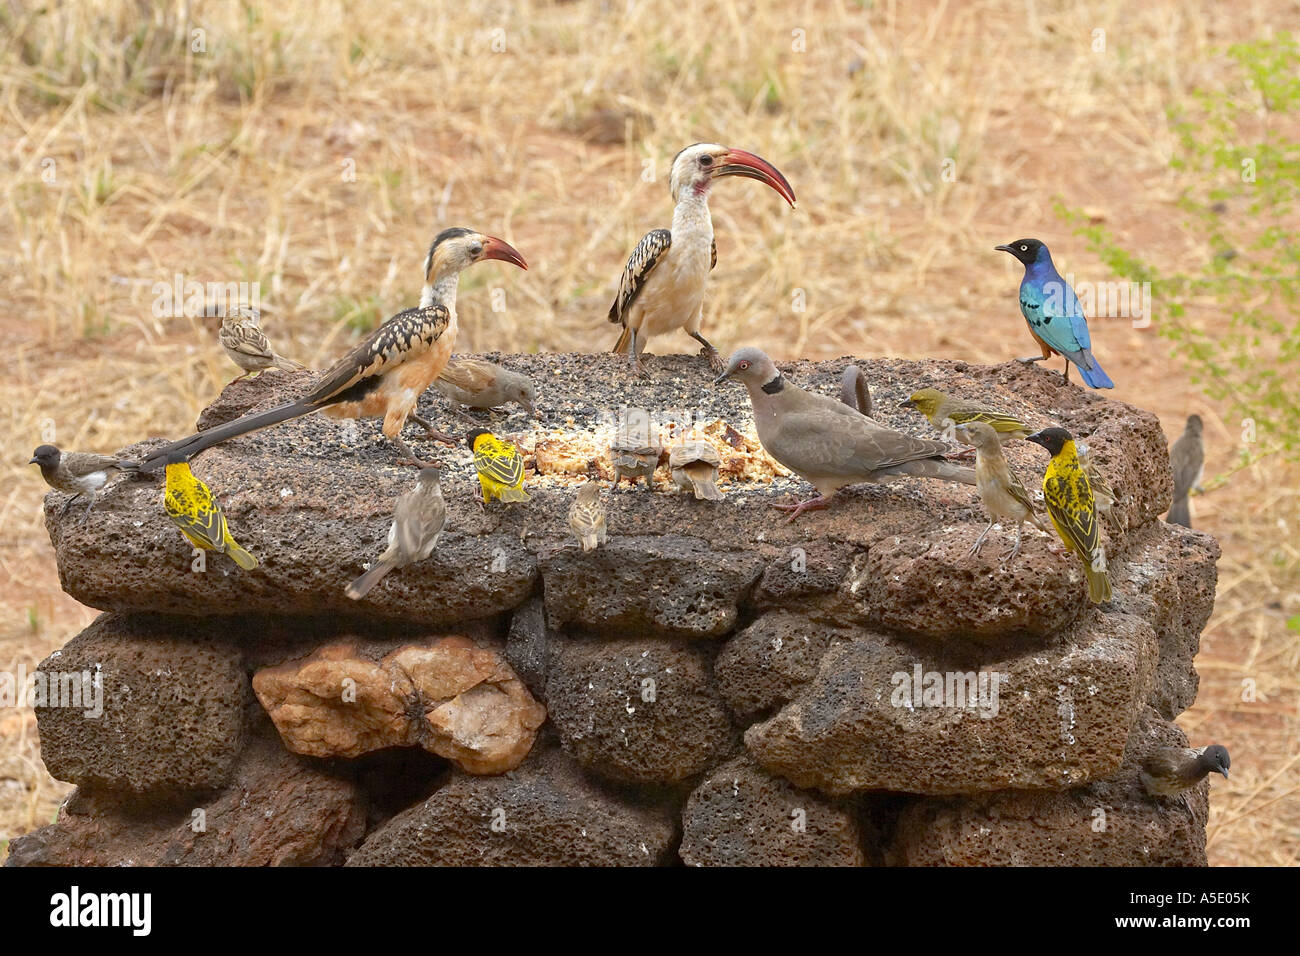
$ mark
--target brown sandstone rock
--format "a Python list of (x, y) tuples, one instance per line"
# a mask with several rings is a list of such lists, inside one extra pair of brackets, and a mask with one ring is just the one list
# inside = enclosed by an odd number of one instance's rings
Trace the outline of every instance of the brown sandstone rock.
[(353, 642), (328, 645), (305, 659), (262, 669), (253, 677), (253, 688), (286, 744), (294, 752), (320, 757), (353, 757), (387, 747), (417, 745), (451, 760), (469, 773), (494, 774), (514, 768), (526, 757), (546, 713), (495, 651), (478, 647), (464, 637), (452, 636), (428, 645), (406, 645), (376, 661), (367, 658)]
[(365, 812), (354, 783), (328, 774), (285, 752), (275, 740), (255, 738), (242, 753), (230, 786), (214, 794), (195, 794), (192, 798), (131, 796), (104, 790), (77, 790), (68, 800), (55, 823), (13, 840), (6, 865), (12, 866), (313, 866), (338, 864), (365, 833)]
[(620, 783), (674, 784), (707, 769), (729, 750), (735, 738), (726, 708), (713, 683), (707, 654), (697, 647), (664, 639), (569, 640), (552, 649), (547, 688), (548, 710), (566, 750), (584, 767)]
[(745, 754), (714, 769), (689, 797), (683, 815), (683, 837), (679, 853), (688, 866), (861, 866), (865, 861), (855, 814), (850, 806), (831, 801), (813, 791), (801, 790), (758, 767)]
[(346, 864), (350, 866), (649, 866), (666, 864), (676, 831), (668, 814), (656, 808), (636, 806), (586, 778), (558, 748), (539, 748), (522, 767), (499, 777), (473, 777), (460, 774), (422, 803), (396, 815), (368, 837)]
[(151, 615), (102, 615), (84, 631), (38, 665), (45, 675), (90, 675), (102, 686), (102, 715), (90, 717), (86, 706), (36, 706), (43, 761), (53, 777), (82, 786), (140, 793), (210, 789), (223, 786), (230, 777), (244, 740), (244, 710), (250, 696), (238, 649), (226, 638), (221, 622)]

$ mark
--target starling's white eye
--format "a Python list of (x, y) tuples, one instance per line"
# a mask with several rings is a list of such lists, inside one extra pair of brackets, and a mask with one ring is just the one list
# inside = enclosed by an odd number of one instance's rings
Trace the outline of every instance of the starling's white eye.
[(1022, 244), (1020, 247), (1021, 251), (1027, 251), (1028, 248), (1027, 245)]

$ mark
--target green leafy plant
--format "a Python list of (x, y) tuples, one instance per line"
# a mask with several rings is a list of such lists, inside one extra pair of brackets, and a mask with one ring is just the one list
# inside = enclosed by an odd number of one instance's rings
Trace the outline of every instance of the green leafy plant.
[[(1240, 416), (1247, 442), (1253, 431), (1257, 452), (1243, 455), (1252, 459), (1280, 450), (1295, 458), (1300, 454), (1300, 394), (1296, 380), (1300, 350), (1300, 250), (1297, 215), (1300, 192), (1300, 48), (1291, 33), (1281, 33), (1273, 38), (1234, 45), (1225, 52), (1234, 65), (1234, 80), (1222, 89), (1196, 91), (1185, 106), (1170, 113), (1180, 143), (1172, 164), (1187, 184), (1180, 200), (1194, 234), (1203, 237), (1209, 249), (1204, 261), (1189, 264), (1187, 271), (1167, 273), (1121, 245), (1109, 230), (1058, 204), (1058, 210), (1115, 273), (1136, 282), (1150, 282), (1158, 327), (1209, 397), (1224, 403), (1229, 414)], [(1227, 327), (1208, 327), (1193, 317), (1207, 303), (1228, 319)]]

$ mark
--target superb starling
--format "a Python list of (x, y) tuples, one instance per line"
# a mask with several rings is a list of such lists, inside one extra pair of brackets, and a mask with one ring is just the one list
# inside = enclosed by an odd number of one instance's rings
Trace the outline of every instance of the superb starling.
[(1091, 388), (1113, 388), (1113, 383), (1092, 354), (1090, 336), (1086, 319), (1075, 292), (1056, 270), (1047, 246), (1038, 240), (1030, 238), (994, 247), (1011, 254), (1024, 265), (1025, 271), (1019, 290), (1020, 309), (1043, 355), (1021, 359), (1026, 362), (1042, 361), (1060, 353), (1068, 360), (1065, 370), (1065, 379), (1068, 384), (1069, 362), (1077, 366), (1085, 383)]

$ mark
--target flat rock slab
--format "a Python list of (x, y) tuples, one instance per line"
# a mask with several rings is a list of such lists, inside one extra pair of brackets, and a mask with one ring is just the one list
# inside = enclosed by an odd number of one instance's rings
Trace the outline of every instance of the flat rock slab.
[(1140, 762), (1157, 746), (1188, 746), (1182, 732), (1147, 708), (1134, 732), (1122, 766), (1113, 776), (1081, 788), (1057, 793), (1000, 793), (964, 800), (932, 798), (916, 801), (900, 813), (886, 860), (893, 866), (1206, 866), (1207, 781), (1189, 793), (1188, 798), (1151, 798), (1139, 783)]
[(1126, 740), (1152, 688), (1157, 655), (1155, 630), (1140, 618), (1093, 612), (1048, 652), (1035, 649), (1000, 659), (978, 659), (866, 632), (832, 645), (821, 660), (816, 677), (799, 689), (797, 696), (768, 721), (751, 725), (745, 733), (746, 746), (760, 765), (802, 787), (814, 787), (834, 796), (867, 789), (933, 794), (966, 794), (1009, 789), (1062, 789), (1112, 774), (1121, 762)]
[[(241, 572), (224, 556), (208, 555), (204, 572), (193, 571), (191, 548), (161, 511), (161, 483), (124, 479), (105, 491), (86, 523), (56, 492), (47, 497), (46, 518), (64, 589), (87, 605), (114, 611), (155, 611), (202, 616), (244, 613), (353, 616), (443, 627), (493, 617), (522, 604), (541, 585), (553, 621), (615, 635), (633, 628), (673, 637), (715, 637), (734, 627), (740, 605), (807, 601), (815, 595), (838, 595), (841, 609), (872, 625), (954, 640), (995, 640), (1008, 634), (1050, 635), (1082, 611), (1082, 581), (1072, 559), (1048, 553), (1049, 538), (1030, 530), (1018, 565), (1003, 570), (995, 559), (1011, 535), (994, 533), (985, 554), (967, 560), (963, 552), (986, 523), (975, 489), (943, 482), (911, 479), (843, 491), (830, 511), (811, 513), (788, 525), (769, 505), (792, 494), (807, 495), (810, 487), (764, 464), (759, 480), (730, 468), (725, 447), (721, 502), (700, 501), (666, 490), (608, 492), (610, 543), (585, 556), (573, 547), (565, 515), (579, 482), (608, 470), (601, 436), (626, 406), (646, 408), (658, 424), (717, 424), (740, 444), (754, 430), (748, 399), (739, 385), (710, 386), (710, 374), (698, 357), (667, 356), (651, 359), (651, 381), (632, 380), (617, 356), (520, 355), (500, 359), (538, 382), (541, 421), (514, 414), (494, 427), (520, 442), (531, 467), (546, 448), (547, 472), (527, 477), (530, 503), (480, 509), (468, 450), (440, 448), (447, 470), (448, 529), (432, 558), (391, 574), (361, 602), (349, 601), (342, 590), (383, 550), (395, 498), (415, 480), (371, 422), (338, 422), (315, 414), (222, 444), (196, 457), (192, 467), (216, 492), (236, 537), (262, 561), (253, 572)], [(1013, 362), (989, 367), (942, 361), (913, 362), (857, 359), (871, 380), (880, 421), (920, 436), (934, 435), (925, 418), (897, 406), (914, 389), (929, 384), (1022, 415), (1034, 428), (1061, 421), (1087, 442), (1120, 496), (1114, 528), (1138, 528), (1167, 506), (1171, 488), (1165, 439), (1151, 413), (1062, 384), (1059, 374)], [(272, 373), (232, 383), (201, 418), (206, 427), (292, 399), (310, 386), (314, 373)], [(782, 369), (804, 386), (835, 395), (845, 360), (783, 363)], [(1037, 488), (1047, 459), (1040, 448), (1019, 441), (1006, 452), (1028, 487)], [(420, 409), (443, 427), (454, 427), (440, 399), (430, 392)], [(1127, 531), (1119, 531), (1106, 545), (1111, 556), (1125, 551)]]
[(425, 801), (396, 815), (369, 836), (348, 862), (348, 866), (661, 866), (668, 861), (676, 834), (672, 820), (663, 810), (626, 803), (586, 777), (559, 749), (537, 750), (521, 768), (499, 777), (473, 777), (459, 774)]
[[(203, 790), (223, 787), (231, 776), (244, 740), (245, 708), (251, 696), (238, 647), (228, 640), (219, 622), (145, 615), (130, 616), (102, 615), (88, 628), (41, 663), (38, 670), (63, 688), (79, 683), (92, 699), (77, 701), (52, 695), (46, 704), (35, 706), (44, 764), (53, 777), (82, 786), (138, 793)], [(101, 705), (93, 704), (94, 689), (85, 687), (88, 677), (102, 688)]]

